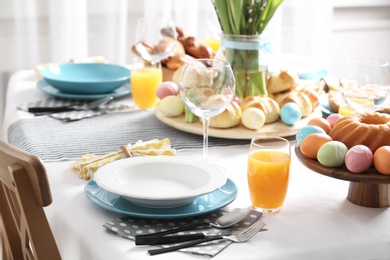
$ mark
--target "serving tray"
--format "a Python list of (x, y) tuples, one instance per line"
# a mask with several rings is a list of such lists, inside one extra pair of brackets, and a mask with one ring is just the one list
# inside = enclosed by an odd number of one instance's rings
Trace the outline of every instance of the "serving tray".
[(300, 162), (310, 169), (318, 173), (334, 178), (351, 182), (350, 183), (347, 198), (348, 200), (357, 205), (376, 208), (386, 207), (390, 207), (390, 176), (384, 175), (377, 172), (375, 168), (372, 167), (364, 173), (351, 173), (344, 165), (336, 168), (326, 167), (320, 164), (317, 160), (309, 158), (303, 155), (298, 144), (295, 148), (295, 152)]
[[(306, 117), (302, 119), (292, 126), (287, 125), (280, 120), (280, 119), (274, 123), (269, 124), (265, 124), (261, 129), (257, 130), (251, 130), (247, 128), (240, 124), (235, 127), (224, 129), (214, 128), (210, 127), (208, 132), (209, 136), (214, 137), (224, 138), (231, 139), (252, 139), (252, 138), (260, 135), (267, 136), (291, 136), (296, 134), (300, 128), (307, 125), (310, 120), (317, 117), (322, 117), (322, 113), (320, 108), (316, 108), (311, 114)], [(169, 126), (182, 131), (194, 134), (203, 135), (203, 129), (202, 124), (200, 120), (194, 123), (186, 123), (184, 119), (184, 114), (176, 117), (168, 117), (163, 114), (156, 109), (155, 110), (155, 114), (158, 119), (162, 122)]]

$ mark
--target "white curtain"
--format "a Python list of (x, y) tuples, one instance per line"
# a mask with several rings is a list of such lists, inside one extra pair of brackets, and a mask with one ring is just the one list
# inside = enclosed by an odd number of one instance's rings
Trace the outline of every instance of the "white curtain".
[(91, 56), (102, 56), (110, 62), (121, 64), (126, 64), (132, 59), (131, 46), (134, 41), (132, 33), (137, 19), (143, 16), (153, 17), (160, 15), (173, 18), (176, 23), (185, 29), (188, 34), (195, 35), (202, 35), (206, 24), (204, 20), (206, 14), (213, 10), (211, 0), (195, 0), (191, 1), (173, 0), (117, 0), (113, 1), (105, 0), (68, 0), (64, 1), (54, 0), (7, 0), (0, 5), (5, 7), (0, 13), (1, 29), (6, 27), (7, 32), (0, 36), (3, 43), (7, 48), (0, 49), (2, 60), (0, 71), (12, 72), (21, 69), (27, 69), (32, 68), (37, 64), (56, 61), (60, 62), (72, 59), (80, 59)]
[[(210, 19), (217, 21), (211, 0), (193, 0), (189, 1), (177, 0), (68, 0), (64, 1), (56, 0), (3, 0), (0, 4), (0, 29), (6, 32), (0, 34), (0, 42), (3, 46), (0, 50), (0, 72), (5, 71), (11, 73), (17, 70), (33, 68), (37, 64), (56, 61), (60, 62), (94, 56), (102, 56), (110, 62), (120, 64), (128, 64), (132, 58), (131, 46), (135, 41), (133, 33), (137, 19), (143, 16), (155, 17), (160, 16), (170, 17), (190, 35), (203, 39), (210, 33)], [(287, 52), (293, 52), (326, 59), (330, 56), (326, 51), (327, 43), (326, 39), (330, 38), (333, 13), (332, 4), (327, 0), (318, 1), (314, 4), (309, 0), (285, 0), (281, 7), (275, 15), (268, 27), (268, 36), (276, 51)]]

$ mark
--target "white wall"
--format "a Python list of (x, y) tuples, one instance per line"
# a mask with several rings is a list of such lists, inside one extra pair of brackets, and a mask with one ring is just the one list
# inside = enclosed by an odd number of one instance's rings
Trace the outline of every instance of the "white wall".
[(299, 0), (285, 0), (283, 11), (283, 37), (281, 50), (284, 52), (291, 52), (310, 56), (318, 58), (324, 61), (327, 65), (331, 75), (338, 76), (346, 59), (352, 56), (369, 56), (379, 58), (390, 61), (390, 0), (356, 0), (352, 1), (344, 0), (325, 1)]

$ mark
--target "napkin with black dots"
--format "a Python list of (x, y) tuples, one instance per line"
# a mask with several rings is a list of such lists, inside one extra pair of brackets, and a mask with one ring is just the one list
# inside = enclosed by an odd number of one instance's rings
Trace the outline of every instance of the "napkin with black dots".
[[(148, 234), (162, 231), (195, 223), (202, 222), (214, 223), (217, 218), (231, 211), (228, 209), (223, 209), (203, 215), (178, 219), (143, 219), (126, 216), (108, 222), (103, 225), (107, 231), (131, 240), (135, 240), (135, 235), (142, 234)], [(213, 257), (230, 245), (233, 241), (222, 239), (201, 244), (188, 248), (181, 249), (178, 251), (182, 252)], [(235, 230), (249, 227), (251, 225), (261, 218), (262, 213), (252, 209), (249, 214), (241, 221), (229, 228)], [(205, 232), (211, 234), (217, 234), (222, 230), (212, 227), (206, 228), (198, 228), (194, 230), (184, 231), (179, 232), (176, 234), (191, 234)], [(171, 244), (169, 245), (162, 245), (162, 247), (169, 247), (177, 244)]]
[[(130, 110), (134, 108), (125, 101), (116, 101), (104, 106), (104, 107), (94, 110), (81, 110), (65, 112), (53, 113), (42, 113), (40, 116), (46, 115), (52, 118), (60, 120), (64, 122), (70, 122), (77, 121), (88, 118), (99, 116), (104, 114)], [(19, 110), (27, 112), (29, 107), (51, 107), (74, 106), (81, 106), (89, 104), (92, 101), (88, 100), (75, 100), (56, 98), (51, 98), (43, 100), (27, 103), (23, 103), (17, 107)]]

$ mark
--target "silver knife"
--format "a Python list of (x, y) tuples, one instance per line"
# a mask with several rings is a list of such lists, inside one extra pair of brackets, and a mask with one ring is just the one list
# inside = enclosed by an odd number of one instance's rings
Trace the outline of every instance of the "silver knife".
[(112, 101), (114, 97), (110, 96), (107, 96), (107, 97), (93, 101), (87, 104), (83, 105), (70, 105), (66, 106), (48, 107), (29, 107), (28, 106), (27, 111), (31, 113), (55, 113), (72, 111), (91, 110), (95, 109), (101, 106), (106, 105)]

